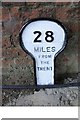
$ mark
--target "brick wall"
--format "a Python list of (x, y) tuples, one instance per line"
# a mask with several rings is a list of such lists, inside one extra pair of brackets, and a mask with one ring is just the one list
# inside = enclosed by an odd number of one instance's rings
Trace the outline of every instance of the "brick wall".
[(80, 21), (80, 13), (79, 15), (80, 7), (79, 9), (80, 4), (75, 2), (76, 3), (60, 2), (59, 3), (57, 2), (50, 3), (44, 2), (36, 2), (16, 3), (12, 3), (4, 2), (6, 3), (2, 3), (2, 32), (3, 30), (2, 39), (2, 54), (3, 72), (3, 84), (8, 84), (6, 85), (13, 84), (17, 84), (15, 85), (22, 84), (34, 84), (34, 74), (33, 61), (31, 57), (22, 50), (19, 43), (19, 33), (22, 26), (29, 20), (35, 18), (47, 17), (48, 18), (56, 19), (62, 22), (67, 29), (68, 35), (68, 42), (66, 47), (63, 52), (58, 55), (55, 61), (55, 80), (59, 82), (63, 82), (63, 79), (70, 76), (72, 77), (76, 74), (78, 73), (78, 39), (80, 28), (79, 19)]

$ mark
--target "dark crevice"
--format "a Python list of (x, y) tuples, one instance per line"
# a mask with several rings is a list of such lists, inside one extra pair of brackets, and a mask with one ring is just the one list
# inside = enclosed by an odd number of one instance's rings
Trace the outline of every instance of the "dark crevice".
[(15, 47), (15, 45), (13, 41), (13, 37), (14, 36), (10, 35), (10, 40), (11, 46)]

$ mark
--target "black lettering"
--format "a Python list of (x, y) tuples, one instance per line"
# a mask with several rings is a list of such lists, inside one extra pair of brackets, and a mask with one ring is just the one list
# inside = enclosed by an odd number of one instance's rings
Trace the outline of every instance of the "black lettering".
[(51, 55), (48, 55), (48, 58), (51, 58)]
[(37, 47), (35, 48), (34, 46), (34, 52), (39, 52), (39, 47)]
[(50, 47), (46, 47), (47, 52), (50, 52)]
[(54, 40), (53, 33), (52, 31), (47, 31), (46, 34), (45, 40), (48, 42), (52, 42)]
[(55, 52), (55, 47), (52, 47), (52, 52)]
[(46, 52), (43, 47), (42, 48), (42, 52)]
[(37, 39), (41, 36), (41, 32), (39, 31), (34, 31), (34, 35), (35, 34), (37, 33), (38, 35), (34, 40), (34, 42), (40, 42), (42, 41)]
[(52, 71), (52, 67), (37, 67), (38, 71)]

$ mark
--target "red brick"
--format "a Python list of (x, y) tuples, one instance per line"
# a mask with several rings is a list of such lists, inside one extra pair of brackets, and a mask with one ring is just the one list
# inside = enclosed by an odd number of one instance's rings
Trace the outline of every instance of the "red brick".
[(9, 59), (3, 59), (2, 62), (3, 69), (5, 67), (6, 68), (11, 67), (9, 66), (14, 64), (14, 61)]
[(2, 48), (2, 38), (0, 36), (0, 48)]
[(13, 48), (9, 47), (11, 48), (5, 49), (6, 48), (2, 49), (2, 54), (4, 58), (12, 59), (15, 58), (20, 57), (18, 56), (25, 57), (26, 55), (26, 53), (21, 49), (17, 47), (11, 47)]
[(39, 7), (41, 8), (36, 9), (33, 11), (31, 13), (29, 17), (30, 19), (37, 18), (40, 16), (40, 17), (44, 17), (48, 18), (55, 17), (55, 8), (43, 7)]
[(2, 20), (5, 21), (10, 19), (9, 14), (9, 9), (7, 8), (2, 8)]
[(18, 36), (21, 29), (23, 25), (19, 22), (21, 21), (17, 22), (15, 26), (14, 25), (12, 32), (13, 30), (13, 37), (15, 37), (15, 35)]
[(7, 48), (11, 47), (11, 44), (9, 38), (10, 40), (10, 38), (6, 36), (7, 37), (2, 37), (2, 48)]
[(19, 12), (18, 11), (19, 7), (12, 7), (10, 10), (10, 12), (12, 17), (16, 17), (16, 19), (19, 15)]
[(71, 32), (75, 34), (76, 33), (80, 31), (80, 23), (78, 22), (69, 22), (68, 24), (68, 28)]
[(0, 60), (2, 57), (2, 48), (0, 48)]
[(31, 19), (39, 17), (39, 10), (35, 9), (37, 10), (32, 11), (32, 12), (29, 18)]
[[(24, 0), (22, 1), (24, 2), (12, 2), (9, 0), (5, 0), (5, 2), (2, 2), (2, 6), (5, 7), (10, 7), (10, 8), (14, 6), (20, 6), (18, 7), (23, 6), (25, 5), (25, 4)], [(9, 2), (8, 3), (8, 1), (9, 1)]]
[[(69, 9), (68, 13), (69, 15), (69, 20), (72, 21), (70, 20), (75, 21), (79, 21), (80, 19), (80, 9), (76, 7)], [(74, 12), (73, 13), (73, 11), (74, 11)]]
[[(65, 7), (59, 7), (57, 8), (56, 9), (56, 19), (60, 20), (64, 22), (73, 21), (75, 21), (79, 20), (80, 17), (79, 14), (80, 16), (79, 12), (79, 8), (75, 8)], [(74, 11), (76, 12), (73, 12)]]
[(2, 20), (2, 9), (0, 7), (0, 20)]
[(68, 15), (69, 8), (68, 7), (66, 8), (57, 8), (56, 11), (56, 19), (57, 19), (61, 21), (67, 22), (69, 19), (68, 20), (69, 14)]
[(14, 48), (13, 49), (9, 48), (11, 49), (2, 49), (2, 54), (4, 58), (12, 59), (14, 59), (12, 58), (17, 56), (17, 54)]
[[(64, 3), (64, 0), (56, 0), (56, 3), (55, 4), (59, 6), (66, 6), (71, 4), (72, 3), (68, 0), (66, 0)], [(62, 3), (62, 1), (63, 1), (63, 2)]]
[(40, 14), (41, 14), (42, 17), (53, 18), (55, 18), (55, 10), (57, 9), (53, 8), (46, 7), (44, 8), (43, 9)]
[(21, 57), (17, 58), (15, 62), (16, 62), (17, 65), (24, 65), (22, 64), (26, 65), (30, 65), (33, 64), (33, 60), (28, 56), (27, 57), (23, 57), (25, 58)]
[(13, 65), (17, 66), (21, 66), (22, 68), (22, 66), (29, 65), (33, 64), (33, 60), (28, 56), (29, 57), (20, 57), (12, 59), (6, 58), (5, 60), (4, 56), (2, 62), (3, 67), (7, 68), (5, 67), (10, 67), (10, 65), (14, 66)]

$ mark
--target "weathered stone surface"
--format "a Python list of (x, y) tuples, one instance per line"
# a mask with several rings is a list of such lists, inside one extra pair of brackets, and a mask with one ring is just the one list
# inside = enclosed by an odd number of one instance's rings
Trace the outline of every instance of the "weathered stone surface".
[(27, 95), (23, 96), (25, 95), (20, 96), (16, 99), (14, 99), (10, 102), (5, 105), (9, 105), (24, 106), (78, 106), (78, 89), (77, 87), (69, 88), (70, 87), (66, 88), (52, 89), (41, 90), (37, 92), (33, 92), (35, 93), (30, 95)]

